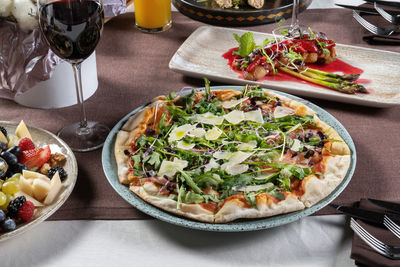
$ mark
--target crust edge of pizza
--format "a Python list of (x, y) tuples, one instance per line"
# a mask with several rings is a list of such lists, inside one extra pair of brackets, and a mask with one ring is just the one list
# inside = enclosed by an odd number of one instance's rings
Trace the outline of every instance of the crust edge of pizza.
[[(277, 203), (261, 203), (257, 200), (258, 209), (250, 208), (237, 201), (228, 201), (215, 213), (203, 208), (198, 204), (188, 204), (182, 203), (180, 209), (177, 209), (177, 201), (171, 199), (155, 197), (150, 194), (141, 186), (130, 186), (130, 190), (140, 197), (144, 200), (157, 207), (177, 215), (186, 217), (198, 221), (212, 223), (225, 223), (242, 218), (246, 219), (263, 218), (291, 212), (301, 210), (312, 206), (329, 195), (342, 181), (348, 171), (351, 161), (350, 150), (348, 146), (337, 132), (330, 126), (323, 121), (319, 119), (316, 112), (304, 104), (300, 102), (281, 95), (266, 91), (269, 96), (278, 96), (281, 100), (286, 101), (288, 106), (294, 109), (298, 115), (313, 115), (317, 125), (327, 135), (329, 139), (334, 139), (343, 142), (327, 142), (330, 144), (326, 148), (332, 156), (327, 157), (325, 168), (326, 170), (324, 179), (320, 179), (313, 176), (307, 177), (302, 184), (304, 193), (301, 197), (290, 194), (283, 200)], [(166, 96), (160, 96), (153, 99), (152, 104), (146, 107), (130, 118), (126, 122), (117, 135), (116, 144), (114, 149), (118, 170), (118, 176), (121, 183), (129, 184), (128, 175), (122, 171), (127, 169), (127, 163), (122, 161), (122, 157), (127, 158), (124, 154), (124, 149), (130, 145), (129, 138), (141, 131), (143, 131), (142, 122), (146, 121), (145, 116), (147, 110), (153, 107), (158, 103), (164, 102)], [(236, 96), (238, 91), (231, 89), (225, 90), (218, 90), (218, 95)], [(323, 187), (324, 190), (319, 190)]]

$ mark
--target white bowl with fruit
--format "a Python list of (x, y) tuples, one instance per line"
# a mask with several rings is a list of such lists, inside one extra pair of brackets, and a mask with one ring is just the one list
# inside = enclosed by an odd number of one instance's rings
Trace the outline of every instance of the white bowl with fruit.
[(27, 127), (23, 121), (19, 123), (0, 121), (0, 242), (28, 230), (50, 216), (66, 201), (73, 189), (77, 179), (77, 162), (71, 149), (60, 139), (53, 134), (45, 130), (33, 127)]

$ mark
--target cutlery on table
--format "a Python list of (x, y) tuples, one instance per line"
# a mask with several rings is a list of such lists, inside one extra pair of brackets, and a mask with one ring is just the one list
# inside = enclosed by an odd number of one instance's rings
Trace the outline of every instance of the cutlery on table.
[(360, 225), (356, 222), (354, 218), (351, 218), (350, 225), (350, 226), (357, 235), (373, 249), (376, 251), (380, 254), (388, 258), (393, 259), (400, 259), (400, 247), (398, 246), (394, 246), (388, 245), (381, 241), (376, 238), (367, 231)]
[(390, 211), (395, 213), (400, 214), (400, 204), (392, 202), (380, 200), (375, 199), (367, 198), (368, 201), (378, 206), (386, 209)]
[(384, 35), (388, 36), (393, 34), (397, 32), (399, 29), (399, 27), (393, 28), (389, 28), (379, 27), (369, 22), (360, 16), (357, 12), (353, 10), (353, 17), (366, 29), (372, 33), (378, 35)]
[(356, 6), (341, 4), (339, 4), (335, 3), (336, 6), (338, 6), (349, 9), (360, 11), (364, 13), (376, 15), (379, 15), (378, 11), (374, 8), (370, 7)]
[(400, 226), (397, 224), (391, 219), (390, 220), (390, 216), (386, 215), (384, 217), (384, 224), (396, 237), (400, 238)]
[(400, 2), (393, 1), (373, 0), (363, 0), (366, 2), (375, 4), (376, 3), (382, 5), (391, 7), (400, 8)]
[[(384, 216), (387, 214), (383, 213), (359, 208), (344, 206), (337, 205), (333, 204), (329, 204), (329, 206), (343, 213), (362, 220), (368, 222), (376, 224), (383, 224), (384, 222)], [(398, 215), (390, 215), (390, 218), (396, 222), (400, 222), (400, 216)]]
[(400, 24), (400, 16), (399, 14), (393, 15), (383, 9), (380, 5), (375, 2), (374, 5), (376, 11), (385, 19), (391, 23), (396, 25)]
[(396, 45), (394, 46), (400, 45), (400, 37), (387, 36), (375, 35), (366, 35), (368, 36), (363, 36), (363, 40), (373, 45)]

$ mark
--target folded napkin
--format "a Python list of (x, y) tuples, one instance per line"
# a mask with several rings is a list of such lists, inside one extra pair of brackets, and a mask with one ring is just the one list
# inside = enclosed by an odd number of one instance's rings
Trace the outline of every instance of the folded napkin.
[[(368, 245), (356, 234), (354, 234), (353, 238), (351, 254), (351, 258), (355, 260), (356, 265), (361, 266), (372, 266), (389, 267), (400, 266), (400, 260), (392, 260), (383, 256), (379, 254)], [(360, 220), (356, 220), (361, 226), (378, 239), (385, 243), (389, 245), (393, 245), (400, 246), (400, 239), (393, 234), (384, 226), (372, 225), (364, 222)], [(361, 199), (359, 203), (359, 207), (370, 210), (382, 212), (385, 212), (386, 210), (375, 205), (365, 199)]]

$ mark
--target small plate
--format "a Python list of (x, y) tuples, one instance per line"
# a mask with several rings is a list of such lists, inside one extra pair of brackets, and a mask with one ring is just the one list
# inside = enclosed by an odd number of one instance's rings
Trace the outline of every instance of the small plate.
[[(315, 212), (323, 208), (336, 198), (344, 189), (350, 181), (354, 172), (356, 164), (356, 150), (352, 138), (342, 124), (326, 111), (319, 107), (303, 99), (284, 93), (278, 92), (271, 90), (271, 91), (290, 98), (296, 100), (300, 101), (315, 111), (321, 119), (327, 123), (335, 129), (348, 145), (351, 151), (351, 161), (349, 169), (345, 177), (339, 186), (328, 196), (313, 206), (303, 210), (262, 219), (246, 220), (236, 221), (224, 224), (215, 224), (199, 222), (177, 216), (159, 209), (144, 201), (129, 190), (128, 186), (124, 185), (120, 183), (117, 175), (117, 167), (114, 154), (114, 145), (117, 133), (130, 116), (133, 115), (146, 106), (139, 107), (128, 114), (117, 123), (111, 131), (105, 142), (102, 152), (102, 162), (104, 172), (109, 182), (116, 192), (124, 199), (133, 206), (143, 212), (153, 217), (169, 223), (189, 228), (208, 231), (231, 232), (248, 231), (259, 230), (283, 225), (298, 220)], [(218, 86), (210, 88), (213, 90), (222, 90), (227, 89), (242, 90), (242, 86)], [(204, 91), (204, 88), (199, 89)]]
[[(56, 201), (50, 205), (38, 208), (35, 208), (35, 212), (32, 220), (28, 223), (18, 224), (16, 230), (6, 233), (0, 233), (0, 241), (4, 241), (31, 229), (46, 219), (62, 206), (71, 193), (77, 180), (78, 168), (76, 159), (72, 151), (65, 142), (50, 132), (43, 129), (27, 126), (30, 133), (35, 144), (38, 146), (50, 145), (51, 151), (61, 153), (66, 156), (67, 160), (64, 168), (68, 174), (68, 178), (63, 183), (63, 188)], [(0, 125), (6, 128), (7, 132), (14, 133), (18, 123), (4, 121), (0, 121)]]
[[(364, 85), (371, 92), (368, 94), (357, 94), (351, 95), (303, 82), (263, 80), (264, 81), (249, 81), (239, 77), (239, 74), (233, 71), (228, 64), (227, 60), (221, 56), (231, 48), (237, 47), (237, 43), (233, 37), (233, 33), (241, 35), (247, 31), (234, 29), (208, 26), (204, 26), (199, 28), (189, 36), (173, 56), (169, 64), (170, 69), (187, 75), (199, 78), (208, 77), (209, 79), (227, 84), (237, 84), (241, 85), (250, 84), (259, 84), (264, 87), (302, 96), (319, 98), (328, 100), (377, 107), (388, 107), (395, 106), (400, 104), (400, 91), (398, 75), (397, 71), (400, 67), (400, 53), (391, 52), (346, 45), (337, 44), (336, 49), (339, 59), (351, 65), (364, 71), (360, 78), (369, 82)], [(254, 39), (257, 44), (262, 43), (265, 38), (273, 36), (269, 34), (254, 32)]]
[[(244, 6), (237, 9), (233, 8), (224, 9), (219, 7), (208, 7), (206, 2), (201, 2), (197, 0), (173, 0), (172, 3), (181, 13), (193, 19), (211, 24), (223, 26), (241, 26), (256, 25), (270, 23), (274, 23), (284, 18), (286, 19), (291, 17), (293, 8), (293, 0), (284, 0), (276, 1), (266, 0), (263, 7), (260, 9), (256, 9), (249, 6)], [(312, 0), (299, 0), (299, 12), (303, 11), (311, 4)]]

